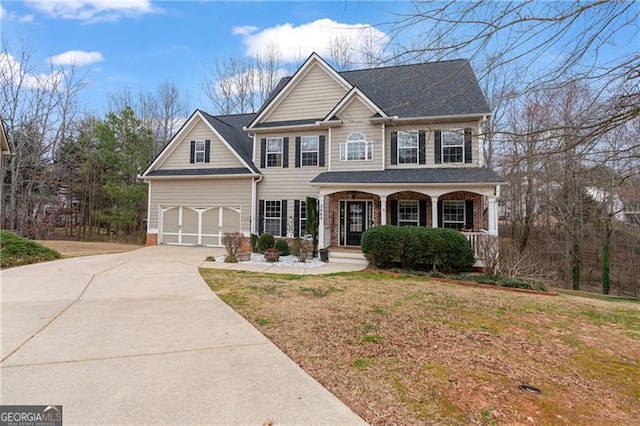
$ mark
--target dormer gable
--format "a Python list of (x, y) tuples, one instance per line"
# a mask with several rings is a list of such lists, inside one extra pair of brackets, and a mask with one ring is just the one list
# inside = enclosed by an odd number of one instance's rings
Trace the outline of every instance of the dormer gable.
[(340, 115), (354, 100), (358, 100), (372, 112), (371, 118), (381, 119), (379, 118), (388, 118), (387, 114), (380, 108), (369, 98), (355, 86), (335, 105), (335, 107), (323, 118), (322, 122), (329, 122), (340, 116)]
[(311, 121), (323, 119), (327, 114), (352, 88), (350, 84), (318, 55), (313, 53), (283, 87), (258, 113), (256, 117), (246, 129), (251, 129), (257, 125), (269, 122), (274, 123), (306, 120)]

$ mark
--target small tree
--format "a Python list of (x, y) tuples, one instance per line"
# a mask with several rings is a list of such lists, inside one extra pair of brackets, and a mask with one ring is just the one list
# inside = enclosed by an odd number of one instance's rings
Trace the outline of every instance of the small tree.
[(236, 256), (241, 247), (242, 243), (243, 234), (239, 232), (224, 232), (222, 238), (222, 242), (226, 249), (229, 256)]
[(307, 197), (306, 200), (307, 231), (312, 237), (313, 241), (313, 247), (312, 252), (314, 257), (316, 257), (318, 250), (318, 229), (319, 225), (318, 216), (318, 203), (316, 198), (312, 197)]

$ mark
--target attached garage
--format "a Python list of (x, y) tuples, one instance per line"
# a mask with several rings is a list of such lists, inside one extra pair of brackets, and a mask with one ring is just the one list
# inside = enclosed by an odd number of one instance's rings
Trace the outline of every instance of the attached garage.
[(173, 245), (189, 245), (222, 246), (220, 238), (224, 232), (241, 232), (241, 225), (242, 209), (238, 207), (201, 207), (179, 206), (160, 206), (160, 216), (159, 243)]

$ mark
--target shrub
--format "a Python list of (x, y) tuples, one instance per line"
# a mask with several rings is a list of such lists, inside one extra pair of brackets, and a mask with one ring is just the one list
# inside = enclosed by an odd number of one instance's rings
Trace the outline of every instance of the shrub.
[(275, 248), (280, 252), (282, 256), (286, 256), (290, 255), (290, 249), (288, 244), (286, 240), (282, 239), (278, 239), (275, 243)]
[(43, 246), (31, 240), (22, 237), (8, 231), (0, 230), (0, 267), (13, 267), (57, 259), (62, 257), (58, 252)]
[(389, 225), (383, 225), (381, 226), (375, 226), (368, 229), (362, 234), (361, 243), (361, 248), (368, 262), (375, 266), (380, 268), (389, 266), (394, 262), (400, 260), (402, 244), (400, 227)]
[(297, 256), (300, 262), (306, 262), (307, 259), (311, 257), (313, 250), (313, 241), (302, 238), (295, 238), (292, 244), (291, 253), (295, 256)]
[(254, 234), (251, 234), (250, 237), (250, 243), (252, 252), (254, 253), (258, 252), (258, 235)]
[(234, 255), (228, 255), (227, 257), (226, 255), (224, 262), (227, 263), (238, 263), (237, 257)]
[(453, 229), (439, 228), (429, 228), (433, 245), (433, 251), (435, 255), (435, 263), (441, 271), (446, 273), (457, 272), (461, 272), (471, 270), (475, 261), (473, 250), (470, 243), (463, 234)]
[(222, 242), (226, 249), (229, 256), (235, 256), (238, 252), (242, 244), (243, 234), (239, 232), (224, 232), (222, 238)]
[(401, 252), (401, 260), (403, 268), (408, 268), (420, 270), (425, 270), (430, 269), (434, 263), (435, 257), (434, 248), (432, 238), (431, 228), (417, 227), (401, 227), (400, 232), (402, 237)]
[(259, 252), (263, 252), (267, 250), (269, 248), (273, 247), (275, 243), (275, 239), (273, 235), (265, 232), (258, 238), (258, 248)]

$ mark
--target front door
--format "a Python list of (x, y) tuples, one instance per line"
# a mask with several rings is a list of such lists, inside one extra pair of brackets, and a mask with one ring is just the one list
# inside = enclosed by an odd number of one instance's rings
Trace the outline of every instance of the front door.
[(347, 201), (346, 204), (347, 215), (346, 220), (346, 245), (353, 245), (357, 246), (361, 245), (361, 235), (366, 229), (366, 225), (368, 222), (366, 205), (366, 201)]

